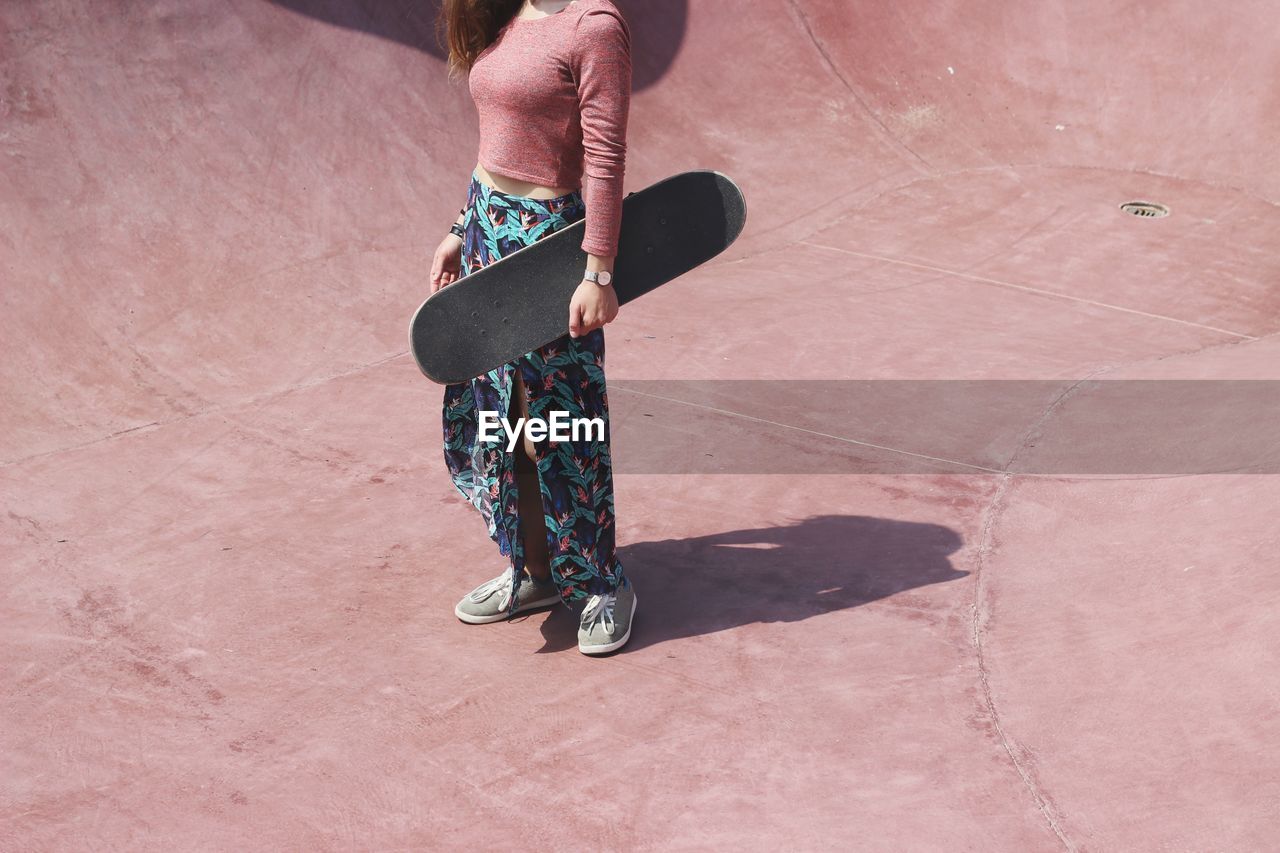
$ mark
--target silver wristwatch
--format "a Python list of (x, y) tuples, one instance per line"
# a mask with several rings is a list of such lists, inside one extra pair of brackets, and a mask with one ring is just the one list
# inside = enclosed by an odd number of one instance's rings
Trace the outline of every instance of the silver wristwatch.
[(584, 274), (584, 279), (595, 283), (602, 287), (608, 287), (612, 282), (613, 276), (610, 271), (597, 271), (587, 270)]

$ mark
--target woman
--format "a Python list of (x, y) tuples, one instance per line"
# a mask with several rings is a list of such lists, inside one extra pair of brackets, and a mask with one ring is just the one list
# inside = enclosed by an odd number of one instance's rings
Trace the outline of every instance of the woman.
[[(568, 307), (570, 334), (479, 378), (445, 388), (443, 417), (446, 462), (455, 486), (480, 512), (501, 554), (509, 558), (508, 568), (461, 599), (454, 612), (465, 623), (489, 623), (533, 608), (584, 601), (578, 635), (581, 652), (600, 655), (621, 648), (630, 637), (636, 598), (615, 554), (615, 525), (604, 371), (604, 325), (616, 317), (619, 305), (610, 280), (619, 236), (631, 76), (629, 28), (611, 0), (446, 0), (439, 21), (446, 34), (451, 74), (465, 70), (480, 119), (480, 151), (463, 210), (435, 254), (432, 271), (433, 291), (585, 217), (583, 278)], [(505, 440), (484, 443), (476, 438), (481, 410), (503, 417), (550, 418), (553, 411), (604, 421), (604, 440), (536, 443), (524, 436), (511, 453)]]

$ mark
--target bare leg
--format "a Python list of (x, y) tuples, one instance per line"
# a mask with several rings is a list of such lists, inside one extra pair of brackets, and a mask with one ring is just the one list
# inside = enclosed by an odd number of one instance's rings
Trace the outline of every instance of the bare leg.
[[(547, 542), (547, 532), (536, 464), (535, 445), (526, 435), (522, 435), (520, 443), (515, 452), (516, 477), (525, 559), (525, 571), (532, 577), (539, 580), (550, 579), (550, 566)], [(519, 417), (528, 418), (526, 394), (518, 368), (513, 379), (512, 393), (512, 403)]]

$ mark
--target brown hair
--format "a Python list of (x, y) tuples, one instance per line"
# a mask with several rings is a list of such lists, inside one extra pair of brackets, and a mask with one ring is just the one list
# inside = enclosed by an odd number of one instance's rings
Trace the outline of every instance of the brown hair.
[(500, 29), (518, 12), (524, 0), (443, 0), (436, 22), (436, 30), (443, 46), (448, 47), (448, 71), (451, 78), (461, 76), (470, 70), (477, 57), (496, 37)]

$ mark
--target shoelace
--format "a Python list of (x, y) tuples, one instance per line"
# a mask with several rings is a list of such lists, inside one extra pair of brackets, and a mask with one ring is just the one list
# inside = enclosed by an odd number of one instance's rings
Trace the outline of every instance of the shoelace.
[(606, 631), (612, 632), (615, 626), (613, 615), (617, 597), (615, 593), (609, 593), (602, 595), (594, 595), (589, 598), (583, 612), (581, 625), (584, 629), (589, 630), (594, 627), (597, 622), (604, 626)]
[(511, 602), (512, 570), (509, 566), (503, 574), (483, 584), (471, 592), (469, 597), (476, 602), (482, 602), (498, 591), (502, 591), (502, 597), (497, 604), (500, 611), (505, 610)]

